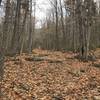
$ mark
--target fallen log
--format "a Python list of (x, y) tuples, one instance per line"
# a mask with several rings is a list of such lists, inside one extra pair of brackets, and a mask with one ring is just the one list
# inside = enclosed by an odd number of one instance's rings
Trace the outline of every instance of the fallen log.
[(43, 57), (28, 57), (30, 58), (25, 58), (26, 61), (38, 61), (36, 62), (41, 61), (46, 61), (50, 63), (62, 63), (64, 61), (59, 59), (54, 59)]
[(100, 62), (98, 63), (93, 63), (93, 66), (99, 68), (100, 68)]

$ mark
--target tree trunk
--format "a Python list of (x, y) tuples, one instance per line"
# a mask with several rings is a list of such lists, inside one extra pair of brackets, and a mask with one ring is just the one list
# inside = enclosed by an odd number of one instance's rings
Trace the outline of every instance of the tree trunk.
[(55, 11), (56, 15), (55, 13), (56, 21), (56, 33), (55, 42), (55, 46), (56, 48), (54, 49), (59, 50), (59, 43), (58, 30), (58, 2), (59, 1), (55, 0)]
[(14, 28), (13, 32), (15, 32), (13, 34), (11, 44), (12, 42), (11, 46), (11, 50), (13, 54), (19, 53), (20, 52), (19, 47), (20, 31), (20, 12), (21, 4), (21, 0), (17, 0), (16, 14), (15, 17)]
[(28, 42), (29, 40), (28, 45), (28, 52), (31, 53), (32, 51), (32, 0), (30, 0), (30, 20), (29, 24), (30, 22), (29, 35), (29, 39)]

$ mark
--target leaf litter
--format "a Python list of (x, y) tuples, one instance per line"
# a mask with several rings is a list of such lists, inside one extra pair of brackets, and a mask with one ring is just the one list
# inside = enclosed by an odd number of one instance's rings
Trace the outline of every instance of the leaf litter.
[[(91, 61), (87, 62), (81, 62), (75, 58), (73, 57), (77, 54), (70, 53), (72, 52), (67, 52), (63, 53), (58, 51), (52, 51), (36, 49), (34, 50), (33, 50), (32, 54), (26, 54), (18, 55), (15, 57), (6, 57), (6, 60), (4, 65), (5, 67), (5, 72), (4, 77), (1, 88), (3, 94), (0, 100), (100, 100), (100, 68), (95, 67)], [(30, 58), (34, 58), (36, 60), (29, 61), (31, 60), (26, 60)], [(42, 59), (41, 61), (37, 61), (37, 58)], [(48, 61), (53, 61), (53, 63), (52, 63)], [(59, 61), (63, 63), (56, 62)], [(93, 63), (97, 63), (99, 62), (95, 62)], [(99, 58), (98, 61), (100, 60)]]

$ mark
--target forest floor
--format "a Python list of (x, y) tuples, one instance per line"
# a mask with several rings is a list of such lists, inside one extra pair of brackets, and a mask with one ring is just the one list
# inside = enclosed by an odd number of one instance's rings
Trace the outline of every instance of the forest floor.
[(63, 52), (58, 52), (43, 50), (35, 49), (32, 54), (27, 54), (17, 55), (14, 57), (6, 57), (5, 66), (4, 65), (5, 69), (4, 80), (3, 80), (1, 88), (2, 88), (2, 97), (0, 100), (100, 100), (100, 49), (97, 49), (97, 51), (95, 51), (95, 53), (98, 59), (95, 61), (82, 62), (75, 58), (75, 55), (77, 55), (70, 52), (61, 53)]

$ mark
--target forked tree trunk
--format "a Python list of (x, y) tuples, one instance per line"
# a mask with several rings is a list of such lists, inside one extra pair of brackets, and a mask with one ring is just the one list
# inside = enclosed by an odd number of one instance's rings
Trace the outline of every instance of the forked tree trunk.
[(23, 8), (24, 12), (24, 15), (22, 16), (24, 16), (22, 24), (21, 34), (20, 41), (21, 46), (20, 47), (20, 55), (23, 51), (25, 39), (25, 30), (26, 22), (28, 14), (29, 6), (29, 2), (27, 0), (25, 3), (26, 6), (24, 10)]
[(16, 14), (15, 17), (14, 27), (12, 39), (11, 44), (11, 50), (13, 54), (19, 53), (20, 52), (19, 47), (20, 31), (20, 14), (21, 4), (21, 0), (17, 0)]

